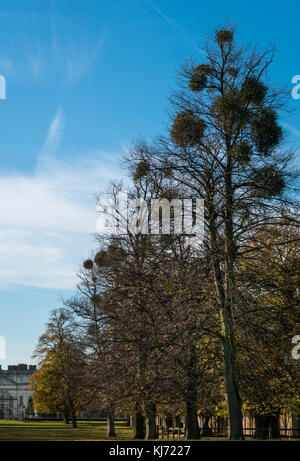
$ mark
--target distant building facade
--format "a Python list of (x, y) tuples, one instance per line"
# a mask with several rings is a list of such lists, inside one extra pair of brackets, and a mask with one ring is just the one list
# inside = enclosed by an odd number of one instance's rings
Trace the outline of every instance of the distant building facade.
[(0, 366), (0, 419), (22, 419), (25, 415), (25, 410), (28, 404), (29, 398), (33, 395), (33, 391), (29, 388), (29, 378), (36, 370), (36, 365), (18, 364), (20, 365), (9, 365), (7, 370), (2, 370), (1, 365)]

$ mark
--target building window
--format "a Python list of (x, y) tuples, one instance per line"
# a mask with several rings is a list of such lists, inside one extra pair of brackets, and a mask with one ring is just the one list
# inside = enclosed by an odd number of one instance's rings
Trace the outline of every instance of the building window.
[(19, 398), (19, 405), (22, 406), (23, 406), (24, 402), (23, 399), (23, 395), (20, 395)]

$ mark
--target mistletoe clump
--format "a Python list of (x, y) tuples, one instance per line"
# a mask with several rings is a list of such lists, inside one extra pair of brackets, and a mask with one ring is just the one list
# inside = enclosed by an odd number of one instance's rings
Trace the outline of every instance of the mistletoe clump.
[(212, 107), (213, 111), (218, 119), (226, 126), (230, 127), (234, 124), (240, 124), (249, 120), (249, 112), (242, 102), (240, 97), (240, 93), (237, 88), (231, 88), (222, 95), (218, 96), (214, 101)]
[(253, 119), (252, 124), (252, 137), (257, 149), (259, 153), (267, 157), (271, 152), (280, 142), (282, 138), (282, 131), (281, 127), (277, 124), (277, 115), (273, 109), (267, 107), (263, 107), (260, 111), (257, 116)]
[(93, 267), (93, 261), (90, 259), (88, 259), (84, 261), (83, 264), (84, 269), (89, 270), (91, 270)]
[(165, 177), (172, 177), (173, 169), (170, 165), (168, 165), (164, 167), (163, 170)]
[(105, 250), (101, 250), (95, 255), (94, 262), (98, 265), (96, 266), (102, 267), (107, 265), (108, 263), (107, 253)]
[(126, 251), (122, 248), (114, 244), (112, 244), (108, 246), (107, 252), (107, 256), (110, 260), (110, 258), (115, 258), (119, 260), (123, 260), (125, 259), (127, 255)]
[(233, 37), (234, 35), (232, 30), (222, 28), (218, 30), (217, 29), (215, 37), (216, 41), (220, 46), (226, 43), (230, 43), (233, 41)]
[(147, 175), (150, 169), (150, 167), (149, 163), (145, 160), (142, 160), (137, 164), (133, 179), (135, 180), (133, 181), (137, 181), (141, 179)]
[(267, 92), (267, 87), (255, 77), (254, 76), (250, 76), (244, 81), (242, 85), (241, 92), (242, 99), (251, 104), (256, 106), (262, 104)]
[(176, 198), (178, 198), (178, 194), (177, 190), (173, 189), (168, 189), (161, 194), (160, 198), (162, 199), (166, 199), (170, 201)]
[(240, 165), (247, 165), (250, 161), (252, 153), (252, 150), (250, 144), (246, 141), (241, 141), (241, 142), (237, 144), (233, 147), (231, 151), (233, 159), (237, 161)]
[(198, 92), (202, 90), (206, 87), (207, 83), (207, 77), (210, 69), (209, 65), (205, 64), (201, 64), (199, 65), (193, 69), (191, 77), (189, 84), (190, 89), (195, 92)]
[(179, 113), (176, 117), (171, 130), (171, 137), (174, 143), (181, 147), (188, 146), (193, 146), (197, 144), (202, 139), (204, 134), (205, 126), (204, 122), (195, 115), (192, 110), (187, 110)]
[(267, 165), (263, 167), (254, 171), (252, 175), (252, 179), (257, 190), (258, 195), (265, 198), (271, 198), (279, 195), (282, 193), (285, 186), (285, 182), (283, 176), (280, 171), (279, 171), (273, 166), (267, 166)]

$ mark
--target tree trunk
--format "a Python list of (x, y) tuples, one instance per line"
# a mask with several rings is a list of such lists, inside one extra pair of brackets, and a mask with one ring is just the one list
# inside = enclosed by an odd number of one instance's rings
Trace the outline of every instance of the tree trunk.
[(226, 235), (225, 286), (224, 283), (220, 262), (216, 256), (219, 250), (217, 242), (217, 236), (213, 202), (209, 203), (209, 227), (213, 269), (221, 322), (222, 336), (222, 341), (224, 360), (224, 372), (225, 394), (229, 418), (229, 431), (228, 438), (231, 440), (243, 440), (242, 404), (239, 392), (239, 376), (236, 349), (235, 345), (233, 312), (234, 302), (234, 278), (233, 271), (235, 252), (233, 244), (232, 229), (232, 197), (230, 197), (230, 178), (226, 187), (227, 199), (226, 212), (227, 216), (226, 223)]
[(220, 416), (217, 416), (215, 419), (215, 429), (218, 435), (224, 435), (226, 432), (225, 418)]
[(128, 427), (132, 426), (131, 425), (131, 417), (128, 413), (126, 416), (126, 421), (125, 425)]
[(279, 419), (280, 415), (280, 412), (278, 412), (278, 413), (274, 415), (275, 414), (270, 415), (270, 421), (271, 435), (271, 439), (280, 439), (281, 435), (280, 434), (280, 423)]
[(139, 404), (137, 404), (136, 407), (135, 411), (134, 426), (134, 438), (137, 439), (144, 439), (145, 435), (144, 423), (144, 419), (141, 408)]
[(292, 419), (293, 437), (300, 438), (300, 415), (294, 415), (293, 414)]
[[(235, 347), (231, 337), (226, 335), (223, 342), (224, 354), (224, 371), (225, 389), (225, 393), (229, 418), (229, 431), (228, 438), (231, 440), (243, 440), (244, 438), (243, 432), (242, 405), (241, 399), (239, 394), (239, 390), (237, 366)], [(228, 330), (226, 326), (224, 330)]]
[(175, 423), (176, 427), (181, 427), (181, 416), (179, 415), (178, 414), (175, 418)]
[(71, 413), (72, 425), (73, 428), (77, 428), (76, 411), (75, 412), (73, 401), (70, 405), (71, 409)]
[(114, 437), (116, 436), (114, 424), (114, 410), (113, 406), (110, 406), (108, 410), (107, 417), (107, 437)]
[(133, 427), (134, 425), (134, 416), (132, 415), (130, 415), (130, 427)]
[(69, 424), (69, 416), (67, 411), (65, 411), (63, 415), (63, 420), (64, 424)]
[(255, 415), (255, 433), (254, 438), (256, 439), (265, 440), (269, 439), (269, 426), (268, 421), (266, 415)]
[(280, 439), (280, 426), (279, 421), (280, 411), (276, 414), (258, 415), (255, 416), (255, 438), (264, 440), (271, 439)]
[[(244, 440), (243, 429), (242, 406), (239, 390), (239, 374), (235, 338), (234, 311), (236, 305), (234, 268), (236, 257), (236, 252), (233, 228), (234, 216), (232, 174), (232, 160), (229, 145), (227, 145), (227, 162), (225, 170), (225, 196), (226, 200), (225, 207), (225, 256), (224, 261), (217, 256), (220, 252), (217, 235), (215, 216), (215, 205), (212, 198), (208, 205), (209, 213), (209, 227), (213, 269), (222, 329), (222, 340), (224, 359), (224, 371), (225, 393), (229, 418), (229, 431), (228, 438), (231, 440)], [(224, 269), (220, 268), (224, 265)]]
[(200, 437), (200, 433), (198, 421), (197, 410), (197, 395), (194, 395), (194, 398), (189, 397), (185, 402), (186, 406), (186, 438), (189, 439), (199, 439)]
[(72, 411), (72, 426), (73, 428), (77, 428), (77, 423), (75, 411)]
[(168, 429), (173, 426), (173, 417), (171, 415), (167, 415), (165, 418), (165, 427)]
[(192, 342), (189, 347), (189, 354), (187, 362), (187, 378), (188, 376), (187, 391), (185, 396), (186, 414), (186, 438), (191, 439), (200, 439), (200, 431), (198, 421), (198, 416), (197, 412), (198, 408), (197, 403), (197, 358), (196, 345)]
[(150, 439), (157, 439), (156, 420), (156, 408), (155, 404), (151, 403), (147, 403), (149, 404), (145, 404), (146, 424), (145, 439), (149, 440)]
[(202, 436), (207, 437), (211, 437), (212, 435), (212, 430), (209, 426), (209, 424), (210, 416), (204, 416), (203, 419), (203, 423)]

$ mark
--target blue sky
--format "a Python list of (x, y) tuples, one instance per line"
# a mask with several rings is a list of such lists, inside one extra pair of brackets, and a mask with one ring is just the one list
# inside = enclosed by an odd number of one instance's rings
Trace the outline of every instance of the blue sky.
[[(192, 0), (79, 0), (0, 0), (0, 73), (5, 77), (7, 87), (6, 100), (0, 100), (1, 135), (0, 148), (0, 332), (7, 340), (7, 360), (0, 362), (5, 367), (12, 363), (28, 362), (51, 309), (60, 307), (62, 297), (69, 297), (76, 284), (76, 271), (93, 246), (95, 227), (95, 194), (104, 188), (111, 180), (123, 177), (125, 172), (117, 165), (130, 141), (139, 136), (150, 137), (162, 131), (166, 123), (167, 95), (175, 83), (175, 68), (191, 55), (203, 61), (201, 48), (207, 33), (226, 21), (236, 24), (238, 39), (245, 44), (257, 44), (260, 50), (275, 44), (276, 54), (269, 76), (275, 84), (291, 86), (292, 75), (300, 74), (299, 31), (299, 2), (292, 1), (285, 5), (271, 1), (225, 1), (204, 2)], [(300, 136), (300, 102), (291, 98), (290, 107), (295, 111), (282, 119), (297, 149)]]

